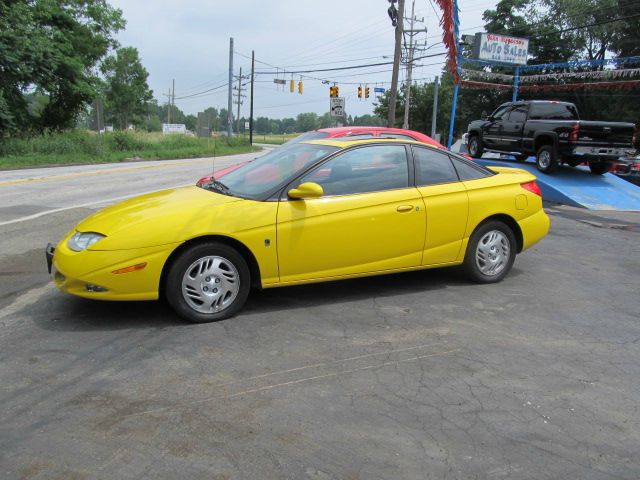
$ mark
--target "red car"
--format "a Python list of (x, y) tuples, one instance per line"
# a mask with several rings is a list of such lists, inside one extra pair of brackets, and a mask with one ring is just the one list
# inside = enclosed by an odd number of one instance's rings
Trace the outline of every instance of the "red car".
[[(345, 127), (325, 128), (307, 132), (285, 143), (282, 148), (302, 141), (322, 139), (347, 137), (350, 139), (381, 138), (397, 138), (417, 141), (434, 146), (439, 148), (446, 149), (445, 147), (425, 134), (416, 131), (394, 128), (382, 127), (352, 126), (350, 127)], [(246, 162), (237, 164), (204, 177), (199, 180), (196, 185), (200, 185), (222, 177), (228, 173), (238, 168)], [(278, 153), (282, 152), (279, 147)]]

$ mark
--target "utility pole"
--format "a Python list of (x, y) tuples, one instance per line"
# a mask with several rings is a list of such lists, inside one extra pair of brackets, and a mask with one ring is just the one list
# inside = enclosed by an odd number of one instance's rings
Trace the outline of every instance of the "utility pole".
[(228, 137), (231, 137), (233, 132), (233, 124), (232, 106), (233, 86), (233, 48), (234, 42), (233, 37), (230, 37), (229, 58), (229, 67), (228, 90), (227, 129)]
[(414, 41), (414, 37), (418, 34), (427, 31), (422, 29), (414, 30), (414, 24), (416, 21), (423, 22), (425, 19), (419, 20), (416, 18), (414, 13), (415, 9), (415, 0), (413, 0), (412, 5), (410, 23), (410, 29), (403, 32), (408, 34), (410, 38), (407, 54), (407, 76), (405, 92), (405, 103), (403, 127), (405, 129), (409, 129), (409, 116), (411, 101), (411, 95), (412, 73), (415, 49), (416, 49), (416, 44)]
[(437, 118), (438, 100), (439, 81), (439, 77), (436, 75), (434, 83), (434, 95), (433, 106), (432, 119), (431, 134), (431, 138), (435, 139), (436, 133), (436, 122)]
[(240, 68), (240, 72), (238, 77), (237, 98), (237, 115), (236, 120), (237, 124), (236, 129), (236, 133), (239, 134), (240, 130), (240, 107), (242, 103), (242, 98), (245, 96), (241, 94), (243, 93), (242, 85), (242, 68)]
[(172, 108), (175, 104), (175, 79), (173, 79), (172, 82), (172, 91), (171, 102)]
[(171, 88), (169, 89), (168, 98), (167, 119), (167, 123), (170, 124), (171, 122), (171, 92)]
[(252, 49), (251, 85), (250, 109), (250, 145), (254, 144), (253, 143), (253, 119), (254, 97), (254, 76), (255, 58), (255, 54)]
[(388, 127), (393, 127), (395, 124), (395, 117), (397, 93), (398, 80), (401, 52), (401, 48), (403, 27), (404, 5), (404, 0), (398, 0), (397, 22), (395, 26), (395, 41), (394, 60), (393, 67), (391, 88), (389, 100), (388, 117)]

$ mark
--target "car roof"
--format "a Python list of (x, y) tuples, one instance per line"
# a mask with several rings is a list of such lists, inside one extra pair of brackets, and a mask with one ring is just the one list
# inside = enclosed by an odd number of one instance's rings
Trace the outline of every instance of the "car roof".
[(339, 139), (333, 139), (329, 138), (325, 139), (309, 140), (300, 143), (333, 146), (343, 149), (356, 145), (377, 144), (385, 144), (389, 143), (394, 144), (414, 144), (420, 146), (424, 146), (438, 150), (442, 150), (437, 146), (414, 140), (391, 138), (375, 138), (361, 139), (347, 140), (343, 137)]

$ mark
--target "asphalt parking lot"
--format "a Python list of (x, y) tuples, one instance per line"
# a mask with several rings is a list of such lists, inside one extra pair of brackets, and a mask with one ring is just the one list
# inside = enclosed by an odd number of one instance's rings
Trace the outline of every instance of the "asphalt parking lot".
[(243, 312), (233, 319), (212, 324), (185, 325), (162, 302), (100, 303), (64, 296), (49, 285), (42, 246), (58, 238), (98, 206), (71, 207), (24, 222), (0, 225), (3, 246), (0, 262), (0, 477), (10, 479), (176, 479), (428, 479), (507, 478), (511, 479), (640, 478), (640, 309), (638, 299), (640, 275), (640, 214), (588, 211), (549, 205), (552, 227), (548, 237), (518, 258), (506, 280), (496, 285), (471, 285), (453, 270), (437, 270), (254, 292)]

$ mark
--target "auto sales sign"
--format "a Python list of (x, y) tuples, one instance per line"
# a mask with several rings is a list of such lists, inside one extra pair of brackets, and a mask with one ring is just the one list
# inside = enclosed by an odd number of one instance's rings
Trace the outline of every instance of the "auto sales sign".
[(481, 60), (519, 65), (526, 65), (527, 61), (529, 43), (529, 39), (488, 33), (476, 33), (475, 38), (473, 52), (473, 57)]

